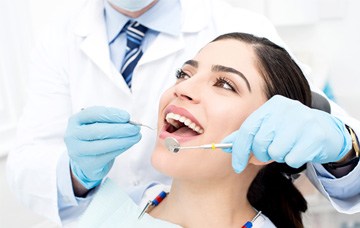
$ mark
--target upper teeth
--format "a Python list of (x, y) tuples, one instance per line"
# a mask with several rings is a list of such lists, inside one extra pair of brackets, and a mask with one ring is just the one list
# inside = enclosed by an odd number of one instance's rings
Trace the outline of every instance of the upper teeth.
[[(166, 116), (166, 121), (172, 125), (178, 128), (180, 125), (177, 121), (182, 122), (184, 125), (191, 129), (200, 134), (202, 134), (204, 131), (201, 127), (192, 122), (191, 120), (186, 117), (182, 116), (178, 114), (172, 113), (168, 113)], [(174, 121), (175, 119), (176, 121)]]

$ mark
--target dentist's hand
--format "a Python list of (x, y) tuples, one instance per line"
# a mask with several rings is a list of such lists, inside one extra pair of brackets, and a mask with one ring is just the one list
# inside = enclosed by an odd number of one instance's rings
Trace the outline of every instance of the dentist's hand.
[(279, 162), (284, 162), (292, 167), (297, 168), (308, 162), (321, 163), (335, 162), (341, 159), (352, 148), (351, 138), (346, 128), (342, 122), (336, 118), (325, 112), (309, 108), (297, 101), (292, 100), (279, 95), (275, 95), (247, 118), (239, 129), (224, 139), (222, 143), (233, 143), (232, 149), (223, 149), (227, 152), (232, 152), (232, 166), (237, 173), (242, 172), (249, 160), (250, 153), (253, 153), (257, 159), (264, 162), (272, 160)]
[(76, 178), (86, 189), (90, 189), (100, 184), (102, 180), (110, 170), (116, 157), (141, 140), (140, 126), (129, 124), (130, 117), (127, 112), (115, 108), (99, 107), (91, 107), (85, 109), (74, 115), (69, 120), (66, 133), (64, 138), (70, 159), (70, 164), (72, 173)]

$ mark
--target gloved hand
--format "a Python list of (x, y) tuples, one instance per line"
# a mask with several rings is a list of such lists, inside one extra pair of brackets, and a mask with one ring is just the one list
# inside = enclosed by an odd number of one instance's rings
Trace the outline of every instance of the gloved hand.
[(89, 107), (72, 116), (69, 120), (65, 136), (65, 141), (70, 159), (70, 165), (73, 174), (85, 188), (90, 189), (100, 184), (102, 180), (110, 170), (116, 157), (141, 140), (140, 126), (129, 124), (130, 117), (127, 112), (115, 108), (99, 107)]
[(292, 167), (297, 168), (308, 162), (321, 163), (335, 162), (341, 159), (352, 147), (351, 138), (344, 124), (338, 119), (325, 112), (309, 108), (297, 101), (289, 99), (279, 95), (276, 95), (269, 100), (248, 117), (239, 129), (225, 138), (221, 143), (233, 143), (233, 148), (223, 150), (227, 152), (232, 152), (232, 165), (236, 173), (240, 173), (246, 166), (248, 162), (251, 151), (258, 160), (265, 162), (272, 160), (282, 163), (285, 162)]

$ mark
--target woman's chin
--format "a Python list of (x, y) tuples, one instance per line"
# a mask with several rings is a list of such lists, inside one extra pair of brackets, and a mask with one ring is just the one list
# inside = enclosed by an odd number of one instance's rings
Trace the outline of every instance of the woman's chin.
[(151, 159), (152, 166), (158, 171), (164, 174), (165, 175), (172, 177), (180, 177), (187, 174), (191, 169), (190, 167), (191, 159), (192, 161), (191, 156), (185, 154), (185, 153), (181, 154), (168, 151), (165, 147), (165, 146), (157, 144), (152, 154)]
[(157, 144), (152, 154), (151, 159), (152, 166), (157, 170), (162, 173), (166, 175), (169, 175), (169, 169), (171, 166), (172, 160), (175, 158), (171, 158), (175, 155), (174, 154), (167, 150), (165, 147), (158, 144)]

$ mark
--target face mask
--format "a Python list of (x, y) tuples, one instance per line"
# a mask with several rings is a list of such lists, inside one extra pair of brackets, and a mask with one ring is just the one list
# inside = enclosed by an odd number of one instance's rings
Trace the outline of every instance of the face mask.
[(118, 7), (124, 10), (132, 12), (138, 11), (144, 8), (154, 1), (155, 0), (109, 0), (107, 1)]

